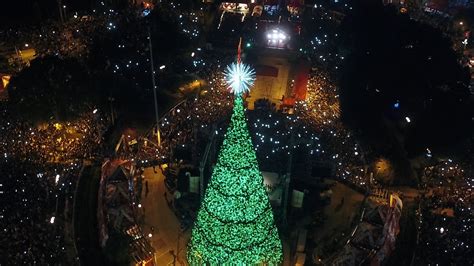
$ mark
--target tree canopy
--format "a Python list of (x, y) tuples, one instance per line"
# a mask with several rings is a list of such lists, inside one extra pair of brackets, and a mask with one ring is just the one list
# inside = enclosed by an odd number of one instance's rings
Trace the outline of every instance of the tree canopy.
[(357, 130), (369, 145), (389, 156), (403, 160), (420, 154), (428, 148), (435, 152), (446, 154), (453, 152), (448, 148), (468, 140), (472, 133), (472, 101), (469, 97), (468, 84), (469, 80), (468, 71), (460, 65), (458, 56), (452, 48), (452, 42), (437, 29), (409, 18), (390, 6), (383, 6), (380, 1), (365, 0), (354, 3), (354, 10), (344, 19), (341, 29), (344, 42), (342, 48), (347, 54), (341, 79), (341, 95), (342, 115), (345, 122)]
[(54, 118), (58, 120), (62, 120), (77, 117), (83, 111), (97, 103), (90, 81), (90, 76), (86, 68), (74, 59), (60, 59), (56, 57), (47, 57), (45, 58), (39, 58), (31, 62), (31, 66), (26, 68), (17, 75), (12, 78), (9, 88), (9, 93), (12, 107), (16, 114), (33, 121), (40, 122)]

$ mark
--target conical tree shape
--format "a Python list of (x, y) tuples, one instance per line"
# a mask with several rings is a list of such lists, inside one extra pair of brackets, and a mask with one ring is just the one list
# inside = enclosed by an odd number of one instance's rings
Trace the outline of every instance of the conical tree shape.
[(259, 169), (255, 151), (249, 133), (245, 117), (242, 97), (237, 95), (234, 104), (232, 117), (211, 178), (193, 228), (187, 256), (190, 265), (254, 265), (265, 262), (269, 265), (278, 265), (282, 260), (282, 248), (269, 200), (263, 182), (263, 178)]

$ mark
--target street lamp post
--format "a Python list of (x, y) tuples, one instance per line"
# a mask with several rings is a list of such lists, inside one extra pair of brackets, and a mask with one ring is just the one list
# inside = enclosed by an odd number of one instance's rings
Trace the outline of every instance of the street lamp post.
[(156, 122), (156, 131), (158, 147), (159, 145), (161, 148), (161, 138), (160, 133), (159, 116), (157, 98), (157, 94), (156, 89), (157, 89), (155, 77), (154, 64), (153, 57), (152, 44), (150, 27), (148, 27), (148, 38), (149, 42), (150, 58), (150, 65), (152, 78), (152, 82), (154, 99), (155, 114)]
[(66, 10), (66, 5), (63, 5), (62, 8), (64, 21), (68, 20), (67, 19)]
[(284, 185), (284, 192), (283, 205), (282, 214), (283, 222), (285, 226), (288, 224), (287, 214), (287, 210), (289, 201), (289, 189), (291, 178), (291, 170), (292, 166), (293, 154), (294, 148), (293, 150), (294, 144), (294, 134), (293, 130), (291, 130), (290, 141), (290, 150), (289, 148), (290, 153), (288, 159), (287, 171), (285, 175), (284, 176), (285, 180)]
[(61, 23), (64, 23), (63, 9), (62, 1), (61, 0), (57, 0), (59, 12), (60, 18)]
[(114, 114), (113, 103), (115, 100), (113, 97), (108, 97), (108, 101), (110, 102), (110, 108), (111, 114), (110, 112), (111, 122), (113, 126), (115, 123), (115, 118)]

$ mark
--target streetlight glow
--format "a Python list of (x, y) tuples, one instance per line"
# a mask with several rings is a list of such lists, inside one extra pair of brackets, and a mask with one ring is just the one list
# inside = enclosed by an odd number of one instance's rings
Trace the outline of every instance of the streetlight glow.
[(280, 29), (274, 29), (272, 30), (266, 34), (267, 40), (268, 45), (273, 46), (279, 46), (283, 47), (287, 41), (288, 41), (289, 37), (285, 32)]

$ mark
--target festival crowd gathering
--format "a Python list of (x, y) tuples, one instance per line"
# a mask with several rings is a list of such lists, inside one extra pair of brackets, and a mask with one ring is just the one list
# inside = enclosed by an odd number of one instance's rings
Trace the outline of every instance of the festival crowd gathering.
[[(1, 206), (1, 221), (3, 234), (0, 264), (5, 261), (11, 264), (56, 264), (66, 261), (71, 247), (70, 227), (75, 188), (82, 166), (86, 163), (104, 158), (104, 135), (111, 125), (111, 120), (100, 110), (90, 109), (69, 122), (51, 121), (36, 125), (12, 117), (7, 108), (2, 108), (0, 116), (0, 176), (4, 177), (0, 186), (0, 192), (9, 203)], [(264, 166), (287, 160), (288, 154), (302, 147), (312, 158), (331, 162), (334, 166), (334, 176), (338, 179), (368, 191), (381, 186), (372, 182), (367, 171), (368, 165), (374, 163), (364, 158), (365, 152), (350, 129), (342, 123), (337, 83), (329, 72), (319, 64), (315, 64), (310, 72), (307, 90), (307, 99), (296, 103), (293, 114), (280, 113), (270, 105), (248, 112), (248, 123), (260, 163)], [(183, 95), (178, 104), (161, 116), (160, 121), (161, 147), (154, 144), (156, 137), (153, 129), (139, 139), (138, 150), (120, 155), (137, 161), (154, 163), (168, 160), (175, 148), (179, 146), (206, 145), (210, 135), (223, 136), (232, 108), (233, 99), (224, 81), (223, 72), (226, 65), (235, 60), (234, 52), (222, 54), (203, 48), (198, 48), (192, 55), (193, 65), (188, 69), (197, 77), (195, 85), (183, 89)], [(474, 180), (472, 166), (449, 161), (433, 162), (433, 166), (427, 167), (421, 181), (420, 207), (418, 211), (418, 245), (415, 261), (421, 264), (429, 264), (455, 261), (459, 265), (466, 265), (472, 262), (473, 239), (469, 236), (474, 226), (474, 213), (472, 209)], [(79, 58), (88, 57), (92, 37), (114, 29), (117, 24), (136, 19), (137, 13), (122, 13), (106, 9), (87, 16), (75, 15), (63, 24), (52, 23), (31, 31), (6, 31), (6, 40), (12, 40), (22, 46), (29, 45), (34, 46), (39, 57), (50, 55)], [(199, 26), (204, 14), (204, 10), (193, 12), (179, 12), (171, 4), (166, 11), (189, 38), (197, 39), (202, 30)], [(109, 62), (107, 69), (114, 74), (122, 72), (135, 62), (137, 66), (149, 64), (143, 43), (136, 59), (123, 58)], [(145, 37), (145, 33), (128, 32), (118, 48), (128, 47)], [(148, 70), (137, 69), (128, 71), (141, 75)]]
[[(65, 239), (65, 235), (70, 235), (74, 194), (81, 168), (85, 162), (101, 156), (102, 135), (107, 127), (107, 121), (100, 118), (98, 113), (91, 112), (63, 125), (58, 123), (48, 123), (40, 126), (36, 126), (11, 118), (3, 109), (0, 130), (0, 148), (2, 152), (0, 166), (0, 175), (4, 177), (1, 186), (3, 194), (9, 203), (2, 205), (3, 243), (2, 258), (11, 263), (26, 264), (30, 263), (47, 264), (54, 264), (60, 261), (65, 261), (67, 248), (72, 246), (70, 239)], [(21, 253), (13, 252), (17, 250), (25, 250)]]
[(454, 262), (457, 265), (469, 265), (472, 261), (473, 254), (472, 249), (473, 242), (469, 232), (472, 232), (474, 226), (473, 207), (473, 179), (468, 170), (463, 170), (473, 166), (465, 165), (463, 167), (449, 158), (448, 160), (435, 163), (433, 166), (426, 167), (422, 177), (425, 179), (424, 185), (425, 193), (421, 196), (419, 212), (418, 229), (418, 246), (417, 250), (416, 263), (424, 264), (428, 264), (435, 261), (441, 264), (449, 264)]

